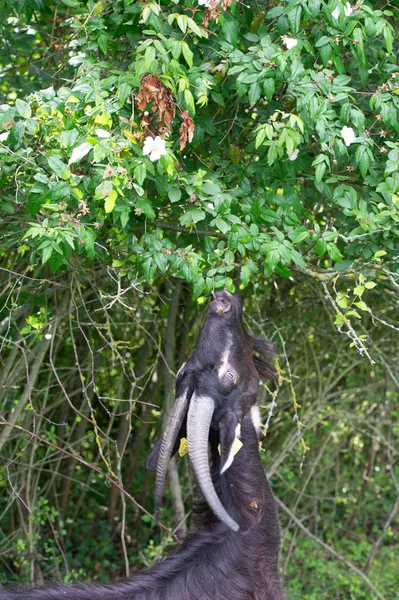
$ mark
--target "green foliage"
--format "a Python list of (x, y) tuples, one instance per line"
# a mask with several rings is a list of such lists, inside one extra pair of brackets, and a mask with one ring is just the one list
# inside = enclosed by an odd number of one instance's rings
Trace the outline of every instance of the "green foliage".
[[(25, 240), (32, 262), (48, 263), (53, 272), (69, 266), (76, 256), (109, 261), (116, 257), (122, 262), (124, 276), (137, 285), (152, 282), (157, 273), (181, 277), (193, 284), (197, 295), (214, 287), (231, 286), (231, 270), (239, 268), (244, 286), (250, 281), (248, 261), (268, 278), (274, 273), (287, 278), (295, 268), (317, 265), (325, 271), (344, 261), (345, 268), (368, 263), (382, 245), (387, 253), (382, 262), (389, 263), (397, 254), (398, 219), (397, 200), (399, 149), (396, 140), (399, 77), (392, 46), (395, 33), (391, 11), (361, 3), (347, 11), (340, 2), (303, 2), (274, 7), (265, 14), (234, 5), (211, 25), (212, 35), (202, 26), (203, 10), (189, 17), (175, 3), (138, 5), (127, 2), (67, 2), (68, 10), (60, 7), (62, 67), (74, 71), (73, 82), (46, 88), (21, 97), (21, 87), (6, 87), (6, 101), (0, 108), (3, 168), (0, 181), (7, 192), (2, 200), (4, 224), (19, 222), (18, 230), (11, 233), (15, 249)], [(143, 141), (153, 130), (135, 101), (146, 72), (160, 77), (180, 111), (187, 110), (194, 119), (194, 139), (183, 151), (179, 151), (179, 120), (177, 116), (162, 130), (167, 142), (165, 154), (156, 160), (142, 153)], [(29, 21), (34, 14), (43, 30), (35, 30), (32, 46), (45, 34), (49, 17), (45, 7), (21, 8), (2, 18), (13, 26), (32, 31)], [(147, 105), (160, 120), (171, 108)], [(195, 235), (196, 226), (209, 232), (209, 238)], [(178, 235), (169, 227), (181, 224), (185, 235)], [(349, 127), (351, 139), (345, 145), (342, 130)], [(15, 52), (20, 42), (8, 32)], [(219, 117), (235, 113), (233, 122)], [(13, 71), (23, 70), (16, 58)]]
[[(315, 480), (313, 497), (335, 498), (331, 516), (324, 506), (310, 529), (362, 569), (395, 501), (385, 453), (399, 429), (378, 408), (398, 419), (390, 385), (397, 389), (397, 320), (399, 280), (399, 123), (398, 10), (394, 3), (332, 0), (294, 0), (218, 6), (219, 14), (194, 0), (135, 2), (128, 0), (6, 0), (0, 15), (0, 184), (0, 273), (8, 275), (0, 298), (6, 314), (1, 320), (3, 414), (54, 444), (74, 451), (87, 463), (100, 464), (108, 474), (127, 470), (130, 463), (124, 455), (116, 460), (114, 440), (126, 434), (126, 415), (138, 446), (129, 451), (140, 465), (153, 438), (164, 400), (165, 377), (160, 357), (169, 338), (165, 328), (170, 281), (185, 285), (176, 361), (182, 363), (190, 349), (188, 330), (196, 327), (199, 309), (214, 288), (241, 289), (250, 325), (260, 334), (267, 325), (280, 345), (286, 340), (276, 431), (268, 441), (273, 452), (290, 448), (273, 486), (290, 507), (298, 498), (287, 485), (302, 486), (301, 468), (322, 439), (337, 435)], [(82, 464), (75, 465), (68, 506), (59, 506), (65, 483), (57, 451), (35, 440), (25, 456), (25, 438), (0, 434), (8, 458), (22, 457), (14, 465), (20, 489), (5, 468), (0, 471), (0, 489), (13, 482), (13, 501), (26, 486), (32, 516), (1, 503), (6, 519), (0, 552), (27, 581), (38, 563), (47, 577), (107, 580), (121, 573), (122, 560), (115, 561), (115, 523), (103, 521), (107, 510), (118, 521), (117, 502), (101, 477), (88, 476)], [(341, 563), (333, 563), (309, 540), (295, 541), (289, 524), (283, 552), (289, 598), (369, 598), (370, 590)], [(126, 552), (134, 569), (159, 555), (163, 547), (152, 525), (128, 504), (126, 522), (136, 524), (140, 534)], [(398, 531), (388, 526), (369, 576), (388, 599), (395, 596), (394, 538)], [(364, 465), (369, 459), (376, 438), (381, 445), (378, 483), (373, 480), (358, 505)], [(131, 484), (151, 510), (150, 482), (140, 467)], [(347, 540), (333, 529), (340, 518), (359, 537)], [(342, 470), (324, 481), (322, 474), (351, 454)], [(159, 409), (140, 408), (141, 398), (158, 401)], [(306, 523), (311, 509), (301, 502), (296, 509)], [(137, 399), (139, 405), (121, 404), (115, 398)], [(168, 496), (164, 518), (170, 521), (171, 501)], [(274, 413), (276, 393), (274, 389), (268, 415)], [(339, 493), (346, 484), (349, 480), (353, 494)]]

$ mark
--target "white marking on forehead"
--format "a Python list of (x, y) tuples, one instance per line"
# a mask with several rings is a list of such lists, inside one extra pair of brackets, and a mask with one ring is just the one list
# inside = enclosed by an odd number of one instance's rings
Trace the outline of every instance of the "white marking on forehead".
[(226, 347), (222, 355), (221, 359), (221, 363), (218, 370), (218, 374), (219, 378), (221, 378), (227, 373), (229, 364), (229, 359), (231, 348), (233, 344), (232, 335), (229, 331), (228, 333), (228, 337)]

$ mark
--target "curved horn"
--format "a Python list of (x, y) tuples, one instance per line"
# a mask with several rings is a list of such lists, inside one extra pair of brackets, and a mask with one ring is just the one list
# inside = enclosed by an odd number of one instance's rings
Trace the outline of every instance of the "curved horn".
[(194, 393), (191, 400), (187, 421), (187, 435), (189, 455), (201, 490), (209, 506), (217, 517), (234, 531), (238, 531), (239, 526), (230, 516), (222, 505), (214, 487), (211, 476), (208, 460), (208, 443), (210, 426), (215, 406), (214, 401), (209, 396), (198, 396)]
[(162, 499), (168, 465), (170, 459), (172, 454), (175, 441), (180, 429), (187, 411), (188, 403), (187, 388), (184, 393), (176, 398), (164, 432), (162, 438), (157, 465), (156, 474), (155, 505), (155, 516), (158, 521), (159, 515), (159, 509)]

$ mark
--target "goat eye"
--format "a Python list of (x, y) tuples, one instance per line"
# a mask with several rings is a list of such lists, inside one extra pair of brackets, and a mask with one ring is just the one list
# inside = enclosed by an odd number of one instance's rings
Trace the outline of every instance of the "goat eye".
[(231, 381), (232, 380), (234, 383), (236, 379), (235, 374), (230, 371), (228, 371), (227, 374)]

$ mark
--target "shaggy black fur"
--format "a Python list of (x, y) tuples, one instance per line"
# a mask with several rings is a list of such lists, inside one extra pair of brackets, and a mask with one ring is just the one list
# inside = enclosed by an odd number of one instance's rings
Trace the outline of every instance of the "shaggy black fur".
[[(273, 348), (267, 341), (251, 336), (243, 327), (241, 318), (242, 306), (238, 297), (231, 295), (232, 308), (220, 316), (217, 304), (211, 303), (196, 351), (177, 377), (176, 390), (189, 388), (189, 398), (195, 389), (197, 395), (209, 396), (216, 402), (210, 430), (211, 472), (216, 491), (224, 507), (241, 528), (236, 533), (217, 519), (204, 501), (194, 508), (197, 531), (186, 538), (182, 546), (176, 553), (147, 570), (127, 580), (107, 585), (64, 585), (28, 590), (0, 590), (0, 600), (255, 600), (283, 600), (278, 568), (280, 532), (276, 505), (259, 456), (258, 438), (248, 410), (256, 403), (259, 379), (276, 376), (272, 361), (274, 355)], [(224, 432), (235, 428), (237, 422), (241, 422), (241, 440), (243, 445), (227, 472), (220, 476), (221, 460), (218, 450), (219, 443), (223, 441)], [(218, 373), (221, 353), (229, 347), (229, 363), (236, 372), (238, 380), (233, 384)], [(149, 460), (149, 467), (156, 466), (159, 444), (155, 448)], [(179, 438), (186, 433), (184, 422)]]
[(128, 580), (108, 585), (82, 585), (72, 586), (58, 585), (51, 588), (15, 591), (0, 590), (0, 600), (59, 600), (63, 599), (74, 600), (284, 600), (278, 570), (278, 559), (280, 532), (276, 505), (259, 456), (258, 440), (249, 415), (242, 422), (241, 440), (243, 445), (229, 470), (223, 476), (219, 475), (220, 458), (217, 449), (217, 437), (211, 439), (212, 469), (215, 486), (223, 504), (240, 525), (240, 532), (234, 533), (225, 525), (220, 523), (206, 505), (198, 505), (195, 510), (198, 531), (186, 537), (181, 549), (165, 560)]

